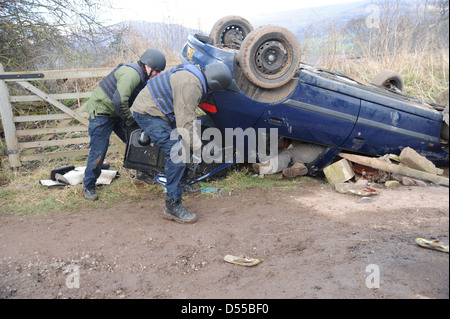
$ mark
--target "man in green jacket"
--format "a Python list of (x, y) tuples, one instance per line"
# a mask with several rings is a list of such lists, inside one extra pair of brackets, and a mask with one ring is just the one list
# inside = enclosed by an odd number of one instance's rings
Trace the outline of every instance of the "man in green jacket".
[[(110, 135), (114, 131), (119, 138), (126, 143), (126, 127), (133, 127), (136, 123), (130, 111), (130, 108), (139, 92), (145, 87), (147, 80), (157, 75), (166, 68), (166, 60), (164, 54), (160, 51), (156, 49), (150, 49), (144, 52), (137, 63), (123, 63), (118, 66), (100, 82), (98, 87), (94, 91), (88, 102), (86, 109), (90, 116), (89, 119), (90, 150), (87, 162), (83, 184), (83, 194), (86, 199), (91, 200), (97, 200), (98, 196), (95, 189), (96, 182), (101, 173), (101, 168), (108, 149)], [(145, 172), (137, 172), (137, 178), (145, 180)]]

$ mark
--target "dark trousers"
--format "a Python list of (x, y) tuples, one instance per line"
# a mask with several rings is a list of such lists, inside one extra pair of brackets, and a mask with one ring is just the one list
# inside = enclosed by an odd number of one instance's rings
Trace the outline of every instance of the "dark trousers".
[(96, 116), (95, 119), (89, 119), (90, 122), (88, 130), (90, 137), (90, 150), (87, 162), (83, 183), (85, 188), (90, 189), (94, 188), (97, 180), (101, 173), (101, 166), (105, 158), (109, 145), (109, 140), (113, 130), (119, 138), (126, 144), (126, 134), (124, 128), (124, 121), (119, 117), (114, 117)]
[(167, 182), (166, 181), (167, 196), (171, 198), (175, 201), (181, 200), (182, 196), (182, 184), (185, 179), (184, 174), (186, 167), (185, 163), (181, 162), (177, 163), (173, 162), (170, 155), (171, 151), (180, 140), (180, 136), (176, 139), (170, 139), (170, 136), (175, 126), (170, 124), (162, 118), (134, 112), (133, 115), (136, 121), (139, 125), (151, 139), (166, 155), (165, 174)]

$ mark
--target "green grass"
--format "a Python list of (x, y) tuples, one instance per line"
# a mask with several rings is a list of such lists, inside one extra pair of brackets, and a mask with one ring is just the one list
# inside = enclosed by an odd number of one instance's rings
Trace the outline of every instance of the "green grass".
[[(100, 199), (94, 202), (86, 201), (82, 196), (82, 185), (59, 187), (45, 187), (40, 184), (41, 179), (50, 179), (50, 171), (56, 168), (68, 165), (85, 166), (85, 160), (81, 159), (69, 161), (51, 160), (44, 162), (28, 163), (15, 172), (4, 166), (0, 172), (4, 184), (0, 188), (0, 214), (8, 213), (27, 216), (53, 214), (69, 214), (81, 209), (100, 209), (128, 203), (133, 204), (150, 199), (165, 199), (164, 188), (160, 185), (148, 185), (131, 178), (129, 173), (122, 167), (121, 156), (117, 155), (117, 158), (110, 159), (111, 169), (119, 171), (120, 176), (109, 185), (104, 185), (97, 188)], [(226, 178), (208, 182), (201, 182), (195, 185), (202, 188), (215, 187), (222, 189), (219, 193), (203, 193), (198, 196), (219, 196), (233, 191), (251, 188), (276, 188), (282, 191), (286, 191), (296, 189), (303, 183), (311, 181), (310, 177), (301, 177), (293, 180), (279, 179), (273, 179), (268, 177), (260, 178), (246, 166), (242, 165), (236, 167), (230, 171)]]

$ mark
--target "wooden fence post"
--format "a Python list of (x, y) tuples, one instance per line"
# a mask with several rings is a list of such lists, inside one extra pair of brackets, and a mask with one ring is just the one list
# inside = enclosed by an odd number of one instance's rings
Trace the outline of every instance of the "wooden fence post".
[[(12, 168), (16, 168), (21, 166), (20, 157), (19, 158), (18, 140), (16, 135), (16, 131), (11, 104), (9, 100), (9, 96), (8, 89), (4, 80), (0, 80), (0, 112), (5, 135), (5, 138), (7, 146), (7, 153), (9, 157), (10, 164)], [(3, 73), (4, 71), (3, 65), (0, 62), (0, 73)]]

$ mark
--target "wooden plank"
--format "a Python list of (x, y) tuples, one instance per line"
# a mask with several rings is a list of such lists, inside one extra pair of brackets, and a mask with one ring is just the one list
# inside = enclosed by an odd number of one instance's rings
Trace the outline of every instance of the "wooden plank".
[[(21, 157), (22, 161), (26, 162), (28, 161), (41, 160), (61, 158), (73, 158), (81, 156), (85, 156), (89, 154), (89, 149), (84, 149), (86, 150), (81, 150), (62, 152), (53, 152), (37, 154), (25, 155)], [(110, 147), (108, 150), (108, 154), (116, 153), (120, 153), (123, 154), (124, 150), (121, 148), (116, 146), (114, 147)]]
[(27, 142), (19, 143), (19, 147), (20, 149), (31, 148), (46, 147), (51, 146), (62, 146), (76, 144), (87, 144), (91, 141), (89, 137), (85, 137), (83, 138), (77, 138), (69, 139), (57, 140), (45, 141)]
[(16, 130), (16, 133), (17, 137), (30, 136), (46, 134), (51, 134), (51, 136), (54, 136), (54, 134), (72, 132), (82, 131), (83, 132), (88, 131), (87, 127), (83, 125), (79, 125), (75, 126), (55, 127), (48, 128), (36, 129), (19, 130)]
[(34, 93), (53, 105), (62, 111), (78, 120), (81, 123), (86, 125), (87, 126), (89, 125), (89, 121), (85, 118), (79, 115), (74, 111), (64, 105), (58, 101), (50, 97), (49, 95), (35, 87), (29, 83), (25, 81), (17, 81), (17, 83)]
[[(43, 73), (45, 77), (41, 78), (36, 78), (32, 81), (45, 80), (70, 79), (82, 78), (99, 77), (104, 77), (110, 73), (114, 68), (112, 67), (108, 67), (106, 68), (93, 68), (89, 69), (55, 70), (34, 71), (30, 72), (23, 71), (17, 72), (3, 72), (3, 70), (0, 71), (1, 74), (10, 75), (20, 74), (22, 75), (36, 73)], [(23, 79), (9, 79), (5, 82), (16, 82), (23, 81)]]
[(343, 153), (338, 153), (339, 156), (353, 162), (380, 170), (384, 171), (414, 178), (431, 182), (441, 185), (449, 187), (449, 178), (444, 177), (410, 168), (406, 166), (401, 165), (393, 164), (374, 158), (351, 154)]
[[(81, 98), (89, 98), (92, 94), (94, 92), (77, 92), (79, 93), (75, 93), (53, 94), (48, 95), (53, 99), (60, 100), (74, 99)], [(10, 96), (8, 100), (12, 103), (23, 102), (29, 102), (40, 101), (43, 99), (35, 95), (26, 95), (24, 96)]]
[(49, 114), (47, 115), (41, 115), (21, 116), (17, 116), (13, 117), (13, 121), (16, 123), (24, 122), (45, 121), (59, 120), (68, 119), (72, 120), (73, 118), (72, 116), (65, 114)]
[[(21, 167), (20, 159), (18, 151), (19, 149), (14, 120), (13, 119), (13, 114), (11, 105), (9, 101), (9, 93), (5, 81), (0, 80), (0, 112), (2, 124), (5, 135), (5, 140), (7, 145), (10, 164), (12, 168)], [(0, 73), (3, 73), (4, 69), (2, 64), (0, 62)]]

